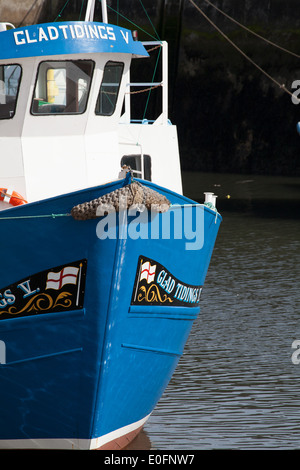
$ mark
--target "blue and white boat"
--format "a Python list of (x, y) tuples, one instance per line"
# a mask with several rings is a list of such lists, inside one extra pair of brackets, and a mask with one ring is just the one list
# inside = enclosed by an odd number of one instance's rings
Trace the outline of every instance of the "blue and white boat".
[[(167, 44), (163, 42), (141, 44), (129, 30), (108, 23), (106, 5), (102, 0), (102, 22), (95, 22), (93, 17), (94, 1), (88, 0), (85, 22), (58, 22), (14, 28), (4, 23), (0, 24), (0, 225), (2, 233), (0, 287), (0, 449), (122, 449), (139, 432), (161, 397), (181, 356), (192, 325), (200, 310), (199, 301), (221, 219), (211, 193), (201, 205), (182, 195), (180, 164), (176, 127), (168, 120)], [(131, 91), (142, 84), (130, 83), (130, 67), (132, 59), (143, 62), (148, 56), (147, 48), (162, 47), (162, 113), (155, 121), (132, 121), (130, 107)], [(128, 203), (124, 206), (117, 201), (120, 193)], [(150, 211), (149, 195), (157, 202)], [(139, 190), (143, 201), (135, 197)]]

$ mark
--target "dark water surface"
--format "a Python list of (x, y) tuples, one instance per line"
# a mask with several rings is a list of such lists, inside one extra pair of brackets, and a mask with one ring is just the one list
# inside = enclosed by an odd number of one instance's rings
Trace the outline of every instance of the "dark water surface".
[(300, 217), (300, 179), (228, 175), (212, 175), (184, 174), (185, 194), (200, 201), (204, 190), (211, 190), (219, 194), (218, 207), (223, 216), (223, 220), (202, 294), (200, 315), (195, 322), (183, 355), (170, 383), (133, 448), (166, 450), (239, 449), (300, 449), (300, 364), (292, 363), (292, 342), (300, 339), (299, 290)]

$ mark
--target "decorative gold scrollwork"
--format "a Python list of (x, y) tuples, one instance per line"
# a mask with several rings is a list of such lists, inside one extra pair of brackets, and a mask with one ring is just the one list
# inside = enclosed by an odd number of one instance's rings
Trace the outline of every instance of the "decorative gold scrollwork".
[(9, 307), (7, 310), (1, 310), (0, 315), (4, 313), (12, 314), (13, 315), (17, 315), (26, 312), (30, 312), (34, 311), (41, 312), (45, 312), (55, 308), (55, 307), (59, 306), (63, 308), (67, 308), (71, 306), (73, 300), (66, 298), (72, 295), (67, 292), (61, 292), (54, 300), (51, 295), (43, 293), (37, 294), (30, 299), (23, 308), (19, 310), (14, 306)]
[(172, 304), (173, 300), (165, 294), (161, 295), (160, 291), (157, 285), (155, 284), (151, 284), (147, 290), (145, 286), (141, 286), (137, 297), (137, 301), (140, 302), (145, 301), (149, 303), (163, 303), (168, 302)]

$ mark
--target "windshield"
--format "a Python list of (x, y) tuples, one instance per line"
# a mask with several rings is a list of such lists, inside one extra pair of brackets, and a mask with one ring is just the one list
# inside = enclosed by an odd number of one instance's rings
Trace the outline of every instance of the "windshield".
[(85, 112), (89, 93), (92, 75), (94, 67), (94, 62), (90, 60), (79, 60), (75, 61), (52, 61), (42, 62), (39, 67), (34, 96), (31, 109), (32, 114), (38, 115), (53, 114), (81, 114)]

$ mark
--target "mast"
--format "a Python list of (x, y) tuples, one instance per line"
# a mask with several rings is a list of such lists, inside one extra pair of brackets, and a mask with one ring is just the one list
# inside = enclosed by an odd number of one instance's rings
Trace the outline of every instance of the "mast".
[(102, 20), (104, 23), (108, 23), (107, 6), (106, 0), (102, 0), (101, 2), (102, 6)]
[[(93, 21), (94, 19), (95, 4), (95, 0), (88, 0), (87, 8), (86, 10), (85, 21)], [(104, 23), (108, 23), (107, 6), (106, 0), (101, 0), (102, 10), (102, 22)]]

